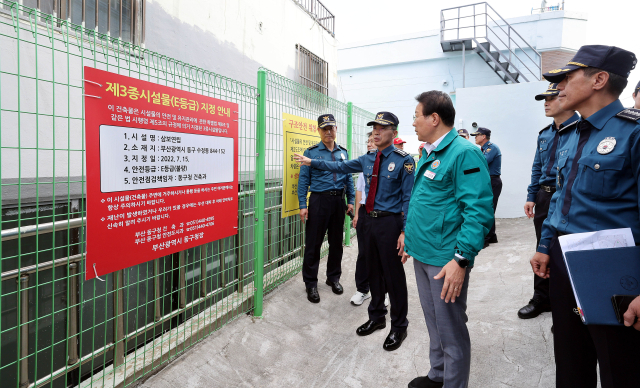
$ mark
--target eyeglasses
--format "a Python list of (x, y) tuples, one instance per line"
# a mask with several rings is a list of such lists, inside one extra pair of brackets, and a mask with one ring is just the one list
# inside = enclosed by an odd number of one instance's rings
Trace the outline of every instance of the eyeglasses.
[(424, 117), (424, 115), (416, 116), (415, 114), (413, 117), (413, 121), (414, 121), (419, 117)]

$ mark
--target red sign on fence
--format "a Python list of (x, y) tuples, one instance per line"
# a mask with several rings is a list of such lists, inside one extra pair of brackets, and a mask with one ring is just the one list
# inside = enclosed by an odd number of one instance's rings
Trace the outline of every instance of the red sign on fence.
[(233, 103), (92, 68), (84, 67), (87, 190), (87, 239), (86, 280), (163, 256), (236, 234), (238, 223), (238, 105)]

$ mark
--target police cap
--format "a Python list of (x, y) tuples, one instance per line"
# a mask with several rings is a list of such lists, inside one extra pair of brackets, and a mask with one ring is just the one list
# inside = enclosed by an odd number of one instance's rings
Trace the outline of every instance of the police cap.
[(458, 135), (462, 136), (467, 135), (469, 135), (469, 132), (465, 129), (458, 129), (457, 131)]
[(565, 78), (567, 73), (582, 68), (593, 67), (627, 78), (636, 65), (637, 61), (635, 54), (629, 51), (614, 46), (598, 45), (586, 45), (581, 47), (573, 58), (563, 68), (552, 70), (543, 74), (544, 78), (549, 81), (555, 83), (559, 83)]
[(332, 126), (336, 126), (336, 121), (333, 115), (331, 114), (325, 114), (319, 116), (317, 122), (318, 120), (318, 126), (319, 128), (323, 128), (330, 125)]
[(378, 112), (375, 119), (374, 120), (367, 123), (367, 126), (372, 126), (376, 124), (379, 124), (385, 126), (393, 125), (397, 126), (399, 123), (399, 121), (396, 115), (390, 112), (386, 112), (382, 111), (383, 112)]
[(480, 127), (476, 130), (476, 132), (470, 134), (471, 136), (484, 135), (491, 135), (491, 130), (486, 128)]
[(637, 93), (639, 90), (640, 92), (640, 80), (633, 91)]
[(543, 100), (548, 96), (555, 96), (559, 94), (559, 90), (557, 88), (558, 83), (551, 83), (548, 87), (548, 89), (543, 93), (536, 95), (535, 98), (537, 101)]

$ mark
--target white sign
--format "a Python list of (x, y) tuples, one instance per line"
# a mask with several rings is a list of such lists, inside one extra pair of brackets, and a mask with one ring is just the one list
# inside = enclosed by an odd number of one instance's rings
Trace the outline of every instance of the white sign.
[(103, 193), (145, 189), (149, 189), (234, 182), (234, 139), (225, 137), (124, 127), (100, 125), (100, 159), (101, 189)]

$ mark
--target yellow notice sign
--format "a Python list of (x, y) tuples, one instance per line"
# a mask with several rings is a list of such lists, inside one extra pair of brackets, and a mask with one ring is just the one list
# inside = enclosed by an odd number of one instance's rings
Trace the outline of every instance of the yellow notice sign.
[(302, 154), (307, 148), (320, 142), (321, 140), (317, 130), (317, 121), (301, 117), (283, 113), (283, 155), (284, 159), (283, 168), (283, 199), (281, 216), (284, 218), (299, 214), (298, 185), (300, 166), (294, 159), (294, 153)]

